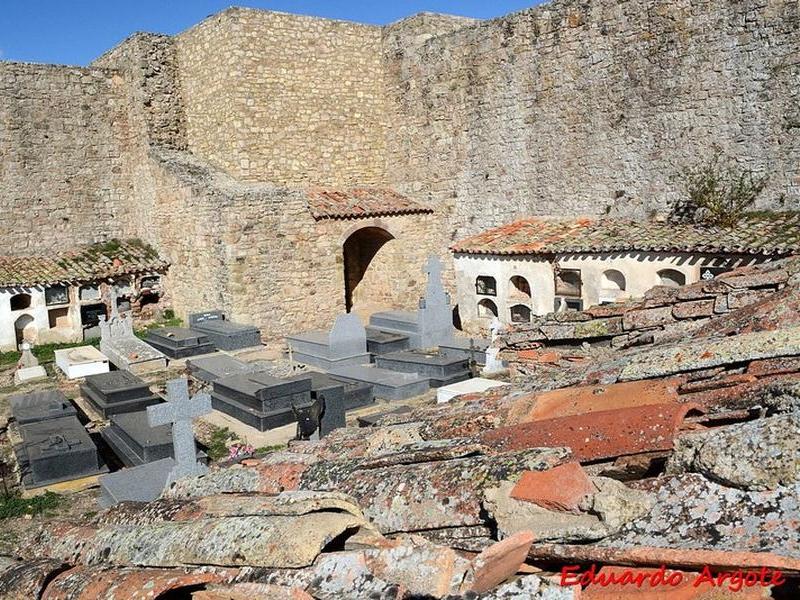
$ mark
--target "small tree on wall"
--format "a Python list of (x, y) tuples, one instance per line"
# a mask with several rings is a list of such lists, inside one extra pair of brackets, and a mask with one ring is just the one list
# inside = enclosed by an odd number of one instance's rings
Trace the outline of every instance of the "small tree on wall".
[(736, 162), (716, 150), (709, 160), (697, 166), (685, 169), (682, 173), (683, 185), (686, 191), (687, 197), (677, 203), (673, 210), (673, 217), (679, 220), (689, 220), (699, 223), (723, 227), (733, 227), (745, 214), (765, 187), (768, 180), (768, 176), (757, 176), (752, 170), (740, 167)]

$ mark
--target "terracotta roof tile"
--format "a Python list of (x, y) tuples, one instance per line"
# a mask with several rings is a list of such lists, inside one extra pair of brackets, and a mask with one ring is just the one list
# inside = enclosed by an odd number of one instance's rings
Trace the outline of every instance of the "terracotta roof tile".
[(587, 219), (555, 220), (540, 218), (523, 219), (500, 227), (494, 228), (455, 243), (451, 248), (456, 253), (501, 255), (636, 251), (669, 252), (738, 253), (784, 256), (800, 252), (800, 215), (792, 213), (780, 213), (768, 218), (751, 216), (743, 219), (733, 228), (728, 229), (690, 224), (659, 223), (609, 219)]
[(323, 219), (339, 219), (433, 212), (432, 209), (417, 202), (390, 189), (369, 187), (363, 187), (344, 190), (338, 190), (323, 188), (312, 188), (308, 190), (308, 207), (313, 217), (318, 220)]
[(129, 274), (164, 271), (170, 264), (159, 257), (154, 249), (138, 240), (126, 241), (113, 240), (108, 242), (81, 247), (60, 253), (43, 256), (0, 256), (0, 287), (24, 286), (68, 282), (88, 281)]

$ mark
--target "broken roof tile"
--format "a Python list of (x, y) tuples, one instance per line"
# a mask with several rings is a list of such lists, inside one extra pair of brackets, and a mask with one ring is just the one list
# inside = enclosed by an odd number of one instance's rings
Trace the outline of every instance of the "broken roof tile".
[(583, 498), (597, 490), (578, 462), (569, 462), (544, 471), (527, 471), (522, 474), (519, 480), (511, 491), (511, 497), (520, 500), (531, 502), (549, 510), (564, 511), (577, 511)]
[(696, 405), (684, 404), (662, 404), (598, 412), (587, 414), (517, 424), (488, 431), (479, 437), (482, 442), (505, 451), (542, 447), (569, 447), (576, 459), (583, 462), (612, 458), (625, 455), (671, 449), (675, 437), (688, 413), (700, 410)]

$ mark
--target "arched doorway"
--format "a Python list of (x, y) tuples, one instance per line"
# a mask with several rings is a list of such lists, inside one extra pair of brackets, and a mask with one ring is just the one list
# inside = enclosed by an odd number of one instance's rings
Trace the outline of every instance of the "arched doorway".
[(389, 232), (380, 227), (371, 226), (359, 229), (351, 234), (345, 241), (343, 245), (345, 292), (345, 304), (347, 312), (351, 312), (357, 298), (356, 291), (374, 258), (385, 244), (395, 238)]
[(23, 341), (34, 342), (36, 335), (36, 330), (33, 322), (34, 320), (32, 316), (24, 314), (17, 318), (14, 324), (17, 346), (18, 350)]

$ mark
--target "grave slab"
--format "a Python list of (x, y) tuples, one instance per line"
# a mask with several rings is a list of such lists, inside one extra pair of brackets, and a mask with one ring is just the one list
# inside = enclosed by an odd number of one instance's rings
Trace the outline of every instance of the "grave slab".
[(26, 342), (22, 342), (21, 347), (22, 353), (17, 365), (17, 368), (14, 374), (14, 385), (21, 385), (46, 378), (47, 374), (44, 367), (40, 366), (38, 360), (32, 353), (30, 344)]
[(437, 403), (444, 403), (448, 402), (454, 398), (461, 395), (484, 392), (490, 389), (509, 386), (509, 383), (477, 377), (441, 387), (437, 389)]
[(55, 390), (46, 390), (20, 395), (10, 396), (9, 401), (12, 414), (17, 423), (21, 425), (28, 423), (78, 415), (77, 411), (61, 391)]
[(410, 350), (382, 355), (376, 357), (376, 367), (406, 373), (415, 373), (430, 380), (430, 387), (439, 387), (467, 379), (471, 377), (468, 359), (458, 356), (453, 356), (439, 351)]
[(212, 407), (260, 431), (282, 426), (296, 421), (291, 407), (305, 408), (311, 405), (311, 379), (307, 377), (283, 380), (264, 373), (257, 372), (221, 378), (214, 382), (212, 394)]
[(135, 373), (143, 374), (166, 369), (166, 356), (156, 349), (134, 335), (132, 316), (129, 312), (124, 314), (118, 313), (115, 288), (111, 287), (111, 299), (112, 313), (110, 318), (99, 315), (99, 324), (101, 331), (100, 349), (117, 368)]
[(97, 448), (84, 428), (74, 415), (31, 422), (19, 425), (19, 433), (23, 441), (14, 448), (23, 484), (26, 489), (32, 489), (70, 480), (82, 478), (107, 472), (107, 468), (100, 458)]
[(370, 360), (370, 356), (367, 351), (367, 342), (365, 329), (357, 315), (352, 312), (338, 315), (330, 332), (324, 331), (312, 331), (286, 337), (288, 345), (292, 348), (292, 359), (299, 363), (314, 366), (327, 371), (336, 366), (368, 364)]
[(172, 359), (181, 359), (216, 352), (216, 348), (207, 335), (187, 328), (175, 327), (165, 327), (149, 330), (145, 340), (149, 344)]
[(146, 410), (112, 415), (110, 419), (110, 426), (100, 431), (101, 435), (109, 445), (120, 460), (128, 467), (136, 466), (166, 458), (171, 458), (173, 454), (171, 427), (167, 425), (151, 427), (148, 422)]
[(105, 419), (114, 414), (139, 411), (143, 410), (148, 406), (160, 403), (161, 399), (158, 395), (152, 392), (144, 381), (134, 374), (128, 371), (114, 371), (88, 377), (80, 387), (82, 397), (88, 401)]
[(166, 458), (101, 476), (99, 480), (101, 488), (98, 502), (102, 508), (108, 508), (120, 502), (126, 501), (141, 502), (151, 502), (160, 496), (167, 484), (169, 476), (176, 464), (174, 458)]
[(385, 354), (398, 351), (406, 350), (410, 348), (409, 336), (378, 329), (370, 326), (366, 328), (367, 351), (374, 355)]
[(189, 325), (190, 329), (206, 335), (219, 350), (231, 351), (258, 346), (261, 346), (260, 332), (255, 326), (236, 323), (226, 319), (224, 313), (220, 311), (208, 311), (199, 313), (193, 313), (189, 315)]
[(323, 437), (335, 429), (346, 425), (346, 411), (352, 408), (357, 408), (374, 401), (372, 394), (372, 387), (368, 384), (339, 381), (325, 374), (313, 372), (292, 377), (291, 379), (311, 379), (311, 397), (313, 401), (324, 397), (324, 411), (321, 418), (319, 434)]
[(93, 346), (82, 346), (80, 347), (55, 350), (55, 365), (65, 374), (68, 379), (74, 379), (81, 378), (109, 371), (109, 361), (108, 357)]
[(332, 378), (342, 381), (366, 383), (372, 385), (376, 397), (392, 400), (401, 400), (424, 394), (429, 388), (429, 379), (414, 373), (403, 373), (377, 367), (357, 366), (349, 366), (335, 368), (329, 374)]
[(256, 372), (260, 370), (260, 366), (249, 363), (246, 363), (224, 354), (217, 354), (212, 356), (187, 359), (186, 365), (192, 377), (207, 383), (212, 383), (216, 380), (234, 375)]
[(391, 410), (373, 413), (358, 417), (357, 420), (359, 427), (368, 427), (375, 426), (379, 420), (386, 416), (407, 414), (413, 410), (410, 406), (402, 405)]

